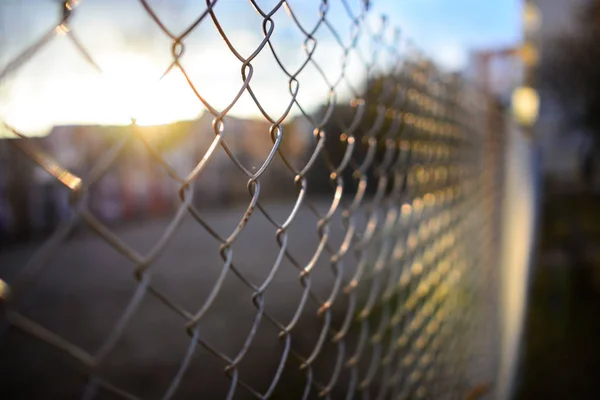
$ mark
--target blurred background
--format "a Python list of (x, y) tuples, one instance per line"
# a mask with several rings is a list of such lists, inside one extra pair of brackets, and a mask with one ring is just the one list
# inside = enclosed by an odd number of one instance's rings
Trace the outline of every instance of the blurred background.
[[(260, 47), (267, 26), (250, 2), (238, 0), (220, 1), (214, 10), (227, 42), (213, 25), (203, 21), (185, 37), (185, 46), (177, 47), (167, 32), (181, 33), (206, 6), (189, 0), (157, 0), (149, 2), (166, 27), (162, 30), (138, 1), (106, 1), (2, 0), (0, 8), (0, 281), (12, 282), (37, 249), (73, 218), (72, 179), (95, 180), (83, 202), (95, 219), (142, 253), (150, 251), (181, 210), (180, 177), (187, 177), (213, 146), (216, 132), (213, 111), (231, 107), (222, 121), (229, 150), (218, 147), (192, 189), (192, 205), (203, 211), (220, 236), (228, 236), (243, 217), (250, 199), (248, 177), (231, 159), (231, 153), (251, 174), (260, 170), (273, 145), (273, 121), (280, 121), (285, 134), (280, 147), (288, 159), (275, 158), (261, 179), (260, 198), (281, 222), (293, 211), (298, 192), (294, 171), (306, 166), (319, 145), (315, 123), (331, 112), (334, 118), (319, 128), (332, 133), (324, 143), (332, 159), (317, 161), (307, 174), (311, 189), (307, 194), (324, 214), (339, 188), (331, 185), (330, 165), (341, 164), (347, 147), (339, 145), (345, 126), (351, 126), (356, 107), (352, 99), (377, 99), (398, 60), (392, 53), (378, 52), (374, 32), (389, 23), (400, 28), (401, 41), (395, 42), (393, 30), (386, 30), (382, 39), (396, 46), (399, 57), (407, 60), (416, 52), (437, 65), (437, 73), (469, 82), (491, 98), (513, 123), (499, 142), (505, 158), (501, 264), (503, 285), (498, 298), (499, 320), (504, 339), (493, 342), (491, 353), (508, 352), (495, 384), (508, 387), (497, 398), (595, 398), (600, 392), (600, 381), (594, 376), (600, 364), (600, 131), (600, 0), (508, 0), (504, 1), (392, 0), (350, 2), (350, 11), (340, 2), (328, 2), (328, 29), (317, 30), (312, 41), (297, 25), (312, 27), (320, 20), (315, 2), (287, 1), (296, 19), (277, 11), (271, 49), (265, 47), (252, 62), (252, 96), (246, 90), (237, 98), (245, 71), (234, 51), (247, 57)], [(32, 315), (84, 347), (98, 345), (127, 303), (134, 284), (125, 283), (131, 274), (118, 266), (132, 264), (93, 236), (93, 231), (83, 224), (71, 226), (48, 263), (63, 273), (46, 272), (35, 288), (38, 295)], [(207, 283), (218, 280), (219, 270), (206, 265), (220, 265), (219, 244), (188, 216), (170, 247), (159, 259), (164, 278), (175, 264), (179, 271), (175, 280), (158, 277), (158, 285), (191, 308), (210, 293)], [(157, 338), (122, 344), (123, 353), (147, 354), (139, 359), (124, 356), (115, 362), (131, 373), (122, 384), (142, 389), (157, 374), (144, 366), (154, 357), (166, 357), (145, 350), (169, 339), (179, 355), (163, 360), (161, 367), (173, 374), (188, 342), (169, 338), (182, 321), (157, 325)], [(240, 269), (259, 280), (266, 278), (278, 252), (274, 228), (256, 216), (234, 247), (246, 257)], [(293, 247), (307, 258), (319, 244), (316, 229), (318, 218), (301, 208)], [(252, 291), (229, 280), (224, 293), (246, 299), (235, 303), (237, 329), (248, 330), (253, 324)], [(285, 319), (304, 293), (290, 283), (296, 276), (282, 274), (274, 298), (281, 299), (271, 311)], [(208, 338), (225, 340), (224, 349), (240, 347), (244, 339), (215, 335), (228, 322), (219, 317), (219, 310), (232, 310), (232, 303), (224, 300), (208, 319)], [(39, 379), (55, 380), (40, 362), (33, 367), (18, 360), (0, 370), (23, 387), (26, 380), (14, 370), (32, 368)], [(371, 29), (353, 44), (353, 17), (368, 7), (365, 24)], [(113, 306), (90, 301), (73, 287), (87, 287), (96, 296), (108, 296), (99, 289), (110, 287)], [(218, 368), (202, 372), (206, 381), (223, 390), (228, 382)], [(6, 355), (19, 346), (33, 346), (23, 338), (11, 336), (0, 345)], [(77, 320), (92, 315), (107, 321), (78, 332)], [(314, 288), (325, 296), (334, 278), (323, 271)], [(98, 179), (97, 167), (116, 146), (122, 149)], [(351, 170), (345, 170), (345, 194), (359, 190)], [(378, 117), (371, 109), (357, 130), (366, 133)], [(72, 4), (77, 15), (69, 24), (55, 24)], [(334, 231), (343, 240), (343, 217), (336, 215)], [(72, 306), (73, 313), (52, 318), (50, 311)], [(263, 376), (248, 364), (245, 373), (262, 383)], [(313, 42), (318, 43), (308, 67), (302, 68)], [(252, 357), (276, 360), (279, 354), (261, 354), (260, 347)], [(40, 360), (65, 363), (56, 354), (46, 354)], [(186, 74), (173, 67), (173, 56), (180, 57)], [(152, 321), (156, 306), (150, 305), (141, 314)], [(331, 83), (337, 80), (335, 106), (331, 107)], [(358, 214), (359, 225), (366, 230), (369, 216)], [(61, 165), (58, 174), (48, 174), (54, 159)], [(270, 10), (277, 1), (260, 1), (258, 6)], [(368, 148), (357, 146), (357, 158), (364, 159)], [(291, 83), (289, 72), (300, 68), (296, 83)], [(365, 189), (370, 200), (376, 194), (375, 184)], [(133, 130), (142, 140), (122, 140)], [(312, 336), (297, 344), (308, 349)], [(375, 156), (380, 163), (385, 155), (380, 147)], [(360, 53), (377, 59), (371, 66)], [(191, 80), (202, 99), (189, 88)], [(131, 336), (144, 336), (140, 327)], [(275, 361), (266, 368), (272, 376)], [(256, 237), (267, 238), (257, 246)], [(297, 96), (290, 95), (299, 84)]]
[(541, 99), (538, 122), (533, 132), (533, 136), (540, 153), (540, 173), (542, 177), (539, 225), (535, 261), (532, 267), (530, 292), (525, 331), (519, 398), (584, 398), (595, 397), (600, 385), (591, 372), (600, 366), (600, 347), (595, 339), (600, 331), (597, 316), (600, 304), (598, 213), (600, 205), (598, 201), (598, 115), (597, 94), (600, 81), (595, 65), (599, 53), (596, 44), (600, 36), (600, 2), (587, 0), (567, 2), (546, 0), (537, 2), (539, 15), (532, 19), (539, 21), (535, 40), (537, 45), (527, 52), (537, 65), (529, 79), (538, 89)]

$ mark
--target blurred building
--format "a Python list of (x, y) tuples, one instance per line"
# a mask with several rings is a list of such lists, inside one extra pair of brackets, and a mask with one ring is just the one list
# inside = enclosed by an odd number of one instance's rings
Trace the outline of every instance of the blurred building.
[[(543, 87), (540, 87), (541, 104), (540, 115), (537, 127), (537, 133), (542, 152), (542, 167), (545, 174), (555, 180), (563, 183), (577, 181), (580, 173), (582, 153), (587, 141), (583, 132), (578, 132), (563, 121), (561, 110), (557, 102)], [(588, 0), (537, 0), (536, 3), (541, 13), (542, 21), (539, 33), (540, 62), (544, 63), (544, 54), (548, 49), (553, 39), (563, 34), (577, 31), (577, 14), (581, 8)]]
[(10, 143), (11, 139), (0, 140), (0, 243), (5, 241), (9, 234), (16, 239), (24, 238), (27, 234), (27, 227), (29, 224), (29, 208), (27, 202), (29, 197), (28, 188), (28, 181), (33, 175), (33, 166), (26, 155), (16, 150)]
[[(582, 151), (588, 141), (582, 132), (577, 132), (565, 122), (557, 101), (542, 85), (538, 88), (541, 100), (540, 113), (535, 135), (542, 153), (542, 173), (556, 181), (573, 182), (579, 179)], [(502, 48), (482, 49), (471, 54), (467, 75), (479, 87), (495, 95), (504, 107), (510, 107), (511, 97), (514, 89), (523, 84), (524, 72), (523, 61), (518, 52), (518, 45)], [(536, 56), (541, 66), (544, 61), (544, 53), (556, 37), (577, 30), (577, 13), (588, 0), (535, 0), (541, 15), (541, 24), (535, 38), (539, 52)]]
[[(56, 126), (47, 136), (24, 139), (0, 139), (0, 244), (10, 240), (18, 240), (49, 232), (73, 210), (69, 190), (14, 145), (19, 141), (36, 152), (47, 154), (63, 168), (90, 183), (84, 200), (87, 208), (98, 218), (107, 223), (168, 214), (181, 204), (179, 196), (180, 180), (187, 179), (209, 150), (215, 138), (212, 115), (204, 114), (197, 120), (179, 122), (162, 126)], [(252, 174), (256, 173), (267, 159), (273, 146), (270, 125), (264, 121), (226, 117), (222, 134), (230, 155), (219, 145), (211, 155), (206, 168), (192, 181), (193, 204), (198, 207), (221, 205), (249, 199), (247, 184), (248, 178), (232, 160), (232, 156)], [(279, 148), (290, 163), (300, 170), (307, 157), (312, 128), (308, 122), (299, 117), (282, 126), (285, 134)], [(261, 199), (266, 192), (270, 198), (295, 194), (294, 173), (280, 164), (266, 170), (261, 177)], [(106, 161), (118, 147), (122, 146), (109, 167), (98, 174), (97, 166)]]
[(569, 31), (573, 31), (577, 29), (577, 24), (574, 18), (576, 10), (591, 0), (536, 0), (536, 3), (542, 15), (542, 23), (540, 27), (540, 34), (542, 38), (542, 47), (544, 43), (544, 40)]
[(505, 107), (509, 108), (512, 93), (516, 87), (520, 86), (523, 80), (523, 64), (521, 60), (518, 56), (518, 47), (514, 44), (513, 46), (476, 50), (470, 54), (469, 61), (466, 72), (467, 78), (471, 81), (475, 83), (478, 88), (491, 94)]

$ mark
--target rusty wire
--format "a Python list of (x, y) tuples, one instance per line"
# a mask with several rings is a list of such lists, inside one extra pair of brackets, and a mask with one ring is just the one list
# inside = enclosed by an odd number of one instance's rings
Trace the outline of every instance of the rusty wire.
[[(118, 387), (102, 376), (101, 367), (120, 339), (144, 297), (153, 296), (180, 317), (190, 343), (166, 391), (155, 395), (166, 399), (174, 397), (199, 347), (211, 353), (231, 382), (223, 398), (232, 399), (239, 392), (261, 399), (270, 398), (278, 387), (285, 367), (293, 360), (294, 373), (304, 380), (302, 392), (293, 394), (299, 398), (336, 398), (360, 393), (365, 398), (464, 398), (468, 392), (467, 373), (473, 344), (487, 318), (478, 307), (489, 302), (495, 263), (495, 225), (490, 221), (496, 209), (500, 190), (491, 177), (501, 166), (487, 162), (488, 109), (485, 96), (471, 93), (460, 78), (446, 75), (413, 48), (401, 50), (404, 40), (385, 18), (375, 31), (366, 22), (370, 2), (359, 2), (360, 11), (355, 13), (347, 0), (339, 0), (350, 23), (349, 32), (338, 32), (328, 14), (331, 1), (312, 1), (315, 14), (319, 16), (314, 26), (303, 27), (292, 6), (281, 0), (268, 11), (249, 0), (262, 22), (263, 41), (245, 58), (231, 42), (213, 10), (219, 0), (206, 0), (206, 10), (179, 33), (169, 30), (147, 0), (138, 3), (170, 42), (172, 59), (163, 76), (179, 69), (202, 106), (212, 115), (213, 142), (189, 175), (181, 176), (141, 134), (135, 120), (114, 146), (96, 162), (88, 176), (83, 180), (11, 126), (4, 126), (20, 139), (10, 141), (16, 151), (22, 151), (70, 190), (71, 214), (30, 258), (4, 298), (4, 336), (8, 327), (25, 332), (82, 363), (88, 370), (83, 396), (88, 399), (107, 391), (120, 398), (137, 398), (137, 394)], [(13, 304), (35, 293), (35, 283), (50, 259), (78, 223), (83, 223), (132, 262), (137, 288), (109, 336), (98, 350), (90, 353), (21, 313)], [(153, 160), (179, 187), (180, 206), (160, 239), (148, 253), (140, 255), (89, 210), (84, 200), (88, 191), (106, 172), (130, 141), (140, 141)], [(153, 283), (151, 268), (172, 238), (184, 217), (191, 215), (218, 243), (222, 262), (220, 272), (204, 302), (193, 309), (185, 309)], [(201, 24), (211, 24), (240, 63), (240, 88), (229, 104), (220, 111), (208, 102), (185, 68), (186, 38)], [(193, 187), (219, 148), (224, 150), (233, 164), (247, 177), (248, 204), (236, 228), (224, 237), (202, 216), (206, 213), (192, 202)], [(225, 353), (202, 336), (203, 321), (227, 279), (233, 276), (251, 290), (256, 311), (252, 326), (237, 354)], [(231, 149), (223, 134), (228, 128), (225, 118), (243, 94), (249, 95), (268, 124), (272, 148), (260, 168), (251, 172)], [(241, 257), (234, 257), (234, 243), (255, 213), (261, 213), (272, 225), (274, 238), (280, 250), (263, 282), (252, 282), (236, 265)], [(261, 392), (238, 371), (262, 324), (271, 324), (279, 331), (280, 361), (267, 389)], [(281, 115), (269, 115), (252, 89), (253, 59), (268, 52), (288, 78), (289, 102)], [(77, 13), (77, 1), (65, 0), (56, 27), (8, 63), (0, 73), (0, 81), (8, 79), (59, 34), (72, 40), (81, 58), (102, 74), (100, 67), (70, 26)], [(260, 198), (261, 178), (278, 156), (292, 175), (297, 194), (293, 209), (284, 222), (278, 222)], [(268, 313), (266, 293), (284, 260), (296, 268), (302, 296), (289, 321), (282, 321)], [(293, 110), (308, 120), (314, 131), (314, 148), (305, 165), (299, 169), (280, 147), (285, 134), (283, 126)], [(295, 72), (288, 70), (270, 39), (276, 28), (273, 16), (285, 12), (304, 39), (304, 60)], [(299, 261), (289, 243), (289, 231), (302, 207), (308, 208), (318, 221), (314, 228), (319, 242), (307, 264)], [(309, 113), (299, 99), (301, 72), (311, 65), (329, 91), (322, 114)], [(344, 54), (335, 81), (330, 81), (313, 55), (318, 51), (317, 32), (328, 31)], [(320, 159), (327, 167), (333, 195), (324, 214), (307, 196), (311, 183), (310, 173)], [(303, 333), (298, 323), (310, 302), (316, 307), (318, 339), (309, 353), (295, 348), (292, 338)], [(379, 82), (380, 92), (367, 98), (348, 78), (347, 58), (355, 55), (365, 71), (365, 82)], [(319, 258), (327, 258), (334, 280), (325, 299), (312, 289), (312, 273)], [(350, 87), (352, 118), (344, 121), (335, 116), (340, 84)], [(332, 137), (344, 150), (339, 161), (328, 152), (326, 138), (333, 123), (342, 134)], [(326, 377), (314, 370), (326, 346), (336, 354)], [(392, 70), (382, 77), (375, 70), (382, 53), (394, 60)], [(333, 247), (331, 224), (338, 215), (344, 227), (339, 246)], [(357, 44), (365, 36), (371, 43), (371, 54), (364, 54)], [(334, 322), (333, 311), (342, 312), (341, 322)], [(466, 291), (474, 294), (468, 299), (463, 298)], [(355, 265), (347, 274), (348, 264)]]

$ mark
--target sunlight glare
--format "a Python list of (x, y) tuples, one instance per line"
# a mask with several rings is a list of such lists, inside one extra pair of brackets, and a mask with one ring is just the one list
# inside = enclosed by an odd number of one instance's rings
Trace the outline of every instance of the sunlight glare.
[[(182, 76), (176, 69), (172, 70), (160, 80), (163, 71), (148, 59), (138, 55), (117, 55), (104, 66), (104, 80), (107, 84), (102, 96), (96, 97), (97, 104), (93, 105), (103, 111), (98, 117), (98, 121), (102, 123), (123, 123), (122, 118), (129, 120), (134, 119), (138, 125), (160, 125), (197, 117), (203, 108), (201, 103), (194, 97)], [(107, 104), (116, 102), (118, 110), (106, 108)]]

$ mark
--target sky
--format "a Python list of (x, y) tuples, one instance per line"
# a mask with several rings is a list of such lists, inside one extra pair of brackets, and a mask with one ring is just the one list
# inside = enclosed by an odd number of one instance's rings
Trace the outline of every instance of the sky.
[[(160, 124), (195, 118), (205, 110), (181, 72), (176, 69), (161, 77), (172, 61), (172, 40), (158, 26), (138, 0), (79, 0), (67, 29), (51, 30), (57, 25), (60, 9), (56, 0), (1, 0), (0, 5), (0, 121), (26, 134), (43, 134), (56, 124), (128, 124), (133, 116), (141, 124)], [(405, 52), (407, 39), (447, 70), (459, 70), (467, 66), (471, 50), (515, 45), (520, 39), (520, 0), (485, 1), (479, 0), (371, 0), (364, 27), (357, 40), (358, 52), (352, 51), (346, 56), (332, 33), (322, 25), (315, 34), (316, 46), (312, 57), (319, 69), (310, 63), (298, 74), (297, 100), (308, 112), (323, 102), (329, 94), (328, 82), (336, 82), (345, 58), (345, 77), (335, 89), (339, 98), (351, 98), (364, 80), (367, 70), (361, 58), (370, 60), (374, 50), (372, 36), (382, 25), (381, 14), (387, 15), (384, 39), (391, 43), (394, 28), (399, 28), (401, 33), (399, 52)], [(211, 19), (207, 17), (183, 41), (185, 50), (180, 60), (195, 88), (214, 109), (221, 111), (231, 103), (243, 86), (242, 65), (219, 35)], [(277, 119), (286, 112), (291, 100), (288, 77), (282, 70), (269, 48), (265, 47), (253, 61), (250, 85), (258, 101), (270, 118)], [(247, 0), (217, 0), (214, 10), (221, 27), (241, 57), (248, 57), (261, 44), (263, 20)], [(306, 37), (282, 6), (273, 16), (272, 49), (288, 72), (298, 69), (307, 58), (303, 43)], [(188, 0), (149, 0), (148, 2), (167, 28), (177, 36), (206, 8), (205, 2)], [(351, 19), (339, 0), (330, 0), (326, 15), (328, 20), (347, 46), (351, 40)], [(289, 0), (288, 5), (302, 26), (309, 30), (318, 21), (320, 2), (316, 0)], [(228, 114), (243, 117), (258, 117), (261, 112), (250, 95), (244, 91)], [(385, 72), (395, 64), (393, 54), (380, 50), (371, 73)], [(49, 39), (15, 68), (14, 59), (52, 30)], [(70, 40), (68, 35), (75, 35), (101, 73)], [(362, 8), (363, 0), (348, 0), (351, 12), (356, 16)], [(255, 1), (262, 10), (269, 10), (278, 2), (273, 0)], [(296, 115), (299, 111), (294, 105), (290, 113)]]

